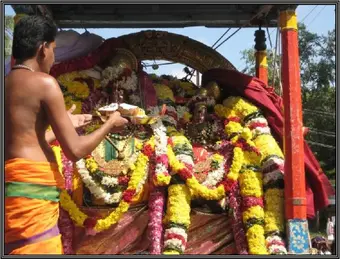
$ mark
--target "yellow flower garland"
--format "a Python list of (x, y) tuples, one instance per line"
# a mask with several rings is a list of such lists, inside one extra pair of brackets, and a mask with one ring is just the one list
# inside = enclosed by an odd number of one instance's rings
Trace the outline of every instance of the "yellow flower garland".
[(284, 198), (284, 190), (282, 189), (268, 189), (265, 193), (264, 197), (266, 202), (265, 205), (265, 232), (268, 233), (276, 231), (280, 231), (282, 233), (285, 231), (284, 226), (284, 206), (283, 202)]
[[(195, 197), (201, 197), (207, 200), (218, 200), (222, 199), (225, 195), (224, 187), (221, 185), (214, 189), (209, 189), (205, 186), (201, 185), (198, 181), (193, 175), (192, 177), (186, 180), (186, 182), (187, 186), (191, 189), (192, 193)], [(169, 159), (169, 163), (173, 171), (176, 173), (181, 170), (185, 168), (185, 165), (177, 159), (171, 147), (168, 144), (168, 148), (167, 153)], [(182, 143), (177, 140), (176, 141), (178, 143)]]
[(227, 177), (232, 180), (237, 181), (239, 177), (239, 173), (241, 169), (244, 162), (243, 163), (244, 155), (242, 149), (238, 147), (235, 147), (233, 151), (234, 153), (232, 164), (230, 168), (229, 173), (227, 173)]
[(53, 145), (52, 148), (52, 150), (54, 153), (58, 167), (59, 172), (62, 174), (63, 174), (63, 167), (61, 153), (61, 147), (59, 146)]
[(169, 99), (174, 102), (175, 102), (175, 98), (174, 97), (173, 92), (168, 86), (161, 84), (153, 84), (155, 90), (157, 95), (158, 99), (162, 100)]
[[(245, 169), (240, 175), (240, 180), (239, 178), (241, 195), (244, 197), (255, 197), (259, 198), (263, 196), (262, 181), (262, 172), (255, 172), (250, 169)], [(268, 254), (265, 238), (264, 231), (264, 227), (261, 225), (256, 223), (247, 229), (246, 234), (248, 242), (249, 250), (250, 254)], [(264, 209), (259, 206), (252, 206), (243, 212), (243, 221), (246, 225), (249, 219), (264, 220)], [(247, 166), (258, 166), (260, 161), (259, 158), (256, 164), (244, 164)], [(245, 161), (250, 161), (253, 159), (247, 158), (247, 154), (249, 154), (252, 152), (245, 152)]]
[(242, 119), (248, 115), (259, 111), (257, 107), (252, 104), (241, 97), (237, 97), (232, 96), (223, 101), (223, 104), (226, 110), (230, 109), (231, 111), (232, 109), (232, 114), (234, 114)]
[(85, 158), (85, 163), (86, 167), (89, 171), (89, 172), (93, 174), (95, 172), (98, 170), (98, 165), (96, 161), (95, 161), (93, 157), (91, 157), (86, 159)]
[(165, 225), (171, 222), (183, 225), (188, 228), (190, 224), (190, 212), (191, 208), (190, 207), (191, 197), (190, 192), (187, 186), (183, 184), (173, 184), (168, 187), (168, 194), (167, 211), (163, 221)]
[[(220, 117), (229, 119), (229, 120), (225, 127), (225, 131), (228, 136), (231, 136), (236, 133), (236, 135), (231, 139), (232, 143), (237, 144), (239, 140), (245, 140), (249, 147), (254, 147), (257, 145), (251, 140), (253, 136), (250, 129), (245, 127), (241, 123), (246, 116), (250, 114), (258, 111), (258, 109), (240, 97), (228, 97), (223, 103), (223, 105), (215, 105), (215, 113)], [(241, 170), (242, 172), (239, 176), (240, 192), (242, 197), (254, 197), (261, 198), (263, 194), (262, 172), (255, 172), (252, 167), (259, 167), (262, 156), (250, 150), (245, 151), (241, 150), (243, 157), (242, 161), (245, 168)], [(249, 208), (243, 213), (243, 223), (248, 226), (246, 233), (250, 254), (268, 254), (264, 232), (264, 228), (260, 222), (264, 220), (264, 209), (260, 206), (256, 205)], [(239, 118), (240, 122), (233, 121), (233, 118)], [(255, 220), (255, 222), (251, 224), (251, 220)]]
[(247, 169), (240, 174), (239, 182), (240, 182), (241, 195), (244, 196), (251, 196), (259, 198), (263, 196), (263, 192), (262, 185), (263, 187), (262, 180), (262, 173), (260, 172), (254, 172), (253, 170)]

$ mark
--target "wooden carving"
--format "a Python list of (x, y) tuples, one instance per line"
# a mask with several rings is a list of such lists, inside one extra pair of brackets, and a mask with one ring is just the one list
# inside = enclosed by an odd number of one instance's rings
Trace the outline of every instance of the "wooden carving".
[(138, 60), (166, 60), (184, 64), (202, 73), (213, 68), (221, 68), (233, 70), (237, 69), (225, 58), (215, 50), (208, 46), (202, 43), (182, 35), (162, 31), (148, 30), (126, 35), (120, 37), (126, 44), (129, 50), (134, 53)]

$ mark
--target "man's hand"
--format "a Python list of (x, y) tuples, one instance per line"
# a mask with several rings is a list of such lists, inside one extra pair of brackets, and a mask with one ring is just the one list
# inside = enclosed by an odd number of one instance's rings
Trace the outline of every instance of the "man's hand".
[(73, 125), (76, 129), (84, 126), (88, 124), (92, 121), (92, 115), (90, 114), (72, 114), (76, 108), (76, 105), (73, 104), (71, 108), (67, 111), (69, 118), (70, 118)]
[(128, 122), (128, 120), (122, 117), (120, 113), (120, 112), (115, 111), (117, 112), (114, 112), (109, 115), (109, 119), (107, 120), (110, 120), (112, 124), (113, 127), (116, 128), (120, 128), (125, 126)]

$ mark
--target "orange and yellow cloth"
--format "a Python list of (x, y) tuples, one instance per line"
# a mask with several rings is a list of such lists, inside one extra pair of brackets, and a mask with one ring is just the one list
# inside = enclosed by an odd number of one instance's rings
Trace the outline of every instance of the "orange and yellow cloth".
[(64, 188), (64, 180), (58, 169), (57, 164), (45, 162), (38, 162), (20, 158), (16, 158), (5, 161), (5, 254), (63, 254), (61, 238), (57, 224), (59, 215), (59, 191)]

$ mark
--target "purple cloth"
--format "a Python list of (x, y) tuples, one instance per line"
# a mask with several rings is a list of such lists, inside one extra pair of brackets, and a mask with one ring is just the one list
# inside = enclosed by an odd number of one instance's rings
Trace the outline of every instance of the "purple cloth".
[(103, 40), (100, 36), (87, 32), (84, 33), (80, 35), (79, 35), (77, 40), (75, 41), (73, 35), (70, 39), (70, 43), (69, 45), (65, 45), (64, 41), (67, 41), (67, 39), (63, 39), (63, 44), (61, 44), (61, 47), (56, 46), (55, 53), (55, 58), (56, 62), (61, 62), (81, 57), (86, 56), (91, 52), (96, 49), (102, 44)]
[(6, 255), (10, 254), (13, 250), (17, 249), (26, 245), (32, 244), (42, 240), (45, 239), (45, 240), (56, 236), (60, 234), (59, 229), (57, 225), (55, 225), (55, 226), (48, 230), (36, 235), (26, 239), (24, 239), (9, 243), (5, 243), (5, 255)]

